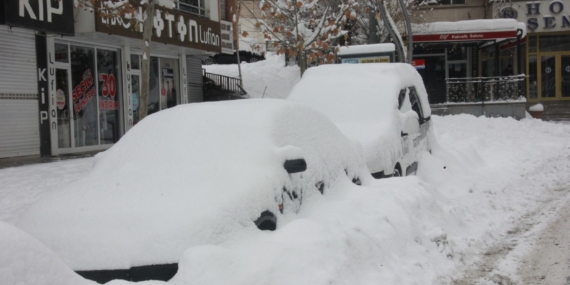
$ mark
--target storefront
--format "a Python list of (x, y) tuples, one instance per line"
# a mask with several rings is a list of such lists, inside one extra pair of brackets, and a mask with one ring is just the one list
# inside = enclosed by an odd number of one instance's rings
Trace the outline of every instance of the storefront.
[[(522, 52), (519, 44), (524, 36), (524, 26), (514, 20), (508, 19), (500, 19), (496, 20), (476, 20), (453, 22), (439, 22), (415, 27), (413, 39), (414, 43), (414, 60), (422, 63), (417, 70), (422, 76), (432, 104), (444, 103), (458, 100), (450, 92), (448, 83), (450, 79), (466, 79), (502, 76), (502, 72), (509, 64), (514, 69), (510, 75), (517, 74), (522, 63), (517, 59)], [(500, 48), (508, 46), (509, 56), (500, 56), (507, 53)], [(469, 89), (473, 89), (474, 84), (468, 83)]]
[[(18, 0), (8, 0), (0, 18), (6, 30), (15, 25), (29, 29), (11, 28), (18, 33), (0, 31), (1, 41), (6, 43), (14, 41), (13, 45), (1, 45), (0, 50), (3, 55), (0, 66), (0, 115), (7, 123), (14, 123), (12, 127), (0, 127), (0, 158), (27, 155), (54, 156), (105, 150), (118, 141), (123, 134), (139, 121), (138, 112), (140, 107), (141, 71), (144, 56), (142, 50), (142, 31), (137, 29), (126, 19), (75, 9), (69, 5), (74, 1), (59, 1), (59, 7), (45, 7), (55, 3), (40, 5), (31, 0), (29, 5), (18, 5)], [(211, 9), (207, 18), (174, 9), (157, 6), (151, 44), (148, 109), (148, 115), (174, 106), (202, 100), (202, 75), (201, 58), (206, 52), (220, 53), (220, 30), (216, 1), (211, 1), (216, 9)], [(11, 100), (21, 105), (26, 100), (26, 112), (17, 112), (22, 118), (18, 122), (14, 112), (9, 110), (14, 104), (5, 104), (4, 100)], [(13, 136), (14, 129), (30, 129), (21, 140)], [(4, 16), (9, 14), (26, 16), (17, 18), (15, 22)], [(39, 25), (39, 19), (45, 21), (49, 18), (53, 25)], [(25, 147), (24, 140), (30, 141), (25, 151), (18, 150)], [(29, 127), (24, 126), (23, 122), (30, 122)], [(137, 12), (144, 13), (141, 7)]]
[[(543, 1), (515, 2), (508, 6), (499, 8), (505, 11), (504, 15), (518, 20), (526, 24), (528, 31), (527, 49), (526, 56), (528, 81), (527, 85), (528, 97), (529, 102), (557, 103), (565, 108), (567, 113), (570, 109), (570, 3), (563, 1)], [(545, 111), (549, 110), (548, 105)]]

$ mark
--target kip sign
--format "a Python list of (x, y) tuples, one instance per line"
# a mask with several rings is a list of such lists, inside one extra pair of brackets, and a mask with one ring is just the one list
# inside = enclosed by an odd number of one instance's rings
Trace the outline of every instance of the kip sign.
[[(155, 6), (155, 12), (153, 22), (153, 32), (152, 41), (161, 43), (174, 45), (219, 53), (221, 52), (220, 23), (175, 10), (166, 8), (159, 6)], [(95, 17), (96, 24), (95, 28), (97, 32), (112, 34), (133, 38), (142, 39), (143, 31), (143, 23), (136, 25), (136, 21), (132, 21), (126, 18), (119, 16), (108, 17), (102, 13)], [(141, 20), (147, 14), (140, 5), (136, 10), (134, 17)]]
[(67, 0), (4, 0), (0, 2), (0, 24), (5, 24), (9, 26), (15, 26), (43, 32), (70, 36), (74, 36), (73, 1)]

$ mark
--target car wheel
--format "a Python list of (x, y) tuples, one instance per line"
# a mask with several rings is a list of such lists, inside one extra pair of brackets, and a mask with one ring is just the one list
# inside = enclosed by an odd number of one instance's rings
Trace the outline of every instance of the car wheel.
[(264, 211), (256, 221), (254, 221), (255, 224), (259, 230), (265, 230), (274, 231), (276, 228), (276, 224), (277, 220), (275, 216), (272, 212), (268, 211)]
[(402, 172), (399, 166), (400, 165), (397, 165), (394, 170), (392, 177), (402, 177)]
[(257, 62), (260, 60), (257, 58), (253, 57), (249, 59), (248, 62), (251, 63)]
[(215, 64), (215, 60), (212, 58), (208, 58), (204, 60), (203, 63), (205, 65), (211, 65)]

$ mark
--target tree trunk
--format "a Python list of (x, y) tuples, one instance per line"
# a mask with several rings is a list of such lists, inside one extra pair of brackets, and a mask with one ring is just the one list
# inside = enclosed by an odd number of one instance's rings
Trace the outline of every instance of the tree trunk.
[(146, 18), (143, 23), (143, 54), (142, 58), (141, 79), (141, 87), (139, 107), (139, 121), (145, 118), (148, 112), (149, 87), (150, 69), (150, 58), (151, 50), (150, 46), (151, 42), (154, 16), (154, 10), (155, 0), (149, 0), (148, 6), (146, 10)]

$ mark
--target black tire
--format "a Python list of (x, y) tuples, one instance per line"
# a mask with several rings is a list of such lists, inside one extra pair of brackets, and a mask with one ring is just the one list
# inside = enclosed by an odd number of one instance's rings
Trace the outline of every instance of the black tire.
[(249, 59), (248, 62), (251, 63), (257, 62), (260, 60), (257, 58), (253, 57)]
[(215, 64), (215, 60), (212, 58), (208, 58), (204, 60), (203, 59), (203, 64), (206, 65), (211, 65)]
[(273, 213), (267, 210), (267, 211), (262, 212), (260, 216), (257, 220), (253, 221), (259, 230), (265, 230), (274, 231), (276, 228), (277, 219)]
[(400, 165), (397, 165), (394, 170), (392, 177), (402, 177), (402, 172), (399, 166)]

